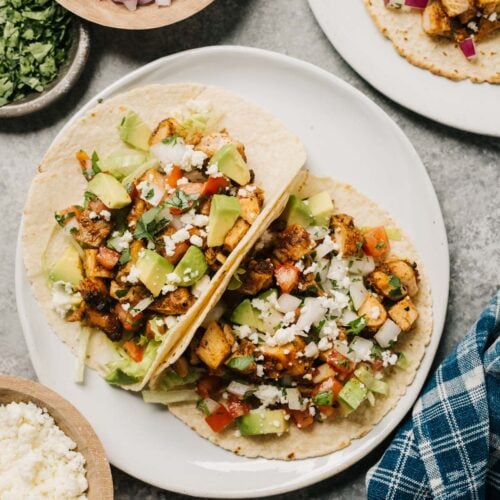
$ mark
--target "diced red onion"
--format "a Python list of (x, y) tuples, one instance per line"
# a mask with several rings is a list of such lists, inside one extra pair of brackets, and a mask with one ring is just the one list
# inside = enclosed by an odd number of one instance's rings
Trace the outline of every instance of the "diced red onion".
[(425, 9), (429, 1), (430, 0), (404, 0), (404, 4), (409, 7), (419, 9)]
[(161, 6), (171, 6), (171, 0), (113, 0), (113, 2), (118, 3), (124, 4), (130, 11), (135, 11), (137, 8), (137, 6), (150, 4), (154, 1), (156, 5)]
[(471, 35), (471, 37), (467, 38), (460, 42), (459, 41), (459, 46), (466, 58), (471, 59), (475, 57), (476, 57), (476, 49), (474, 39)]

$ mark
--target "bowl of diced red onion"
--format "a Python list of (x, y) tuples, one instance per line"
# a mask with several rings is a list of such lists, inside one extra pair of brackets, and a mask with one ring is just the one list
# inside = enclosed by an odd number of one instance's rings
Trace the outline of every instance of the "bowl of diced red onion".
[(192, 16), (209, 5), (214, 0), (87, 0), (83, 2), (79, 0), (57, 0), (61, 5), (78, 16), (87, 20), (101, 25), (115, 28), (136, 30), (158, 28), (172, 24)]

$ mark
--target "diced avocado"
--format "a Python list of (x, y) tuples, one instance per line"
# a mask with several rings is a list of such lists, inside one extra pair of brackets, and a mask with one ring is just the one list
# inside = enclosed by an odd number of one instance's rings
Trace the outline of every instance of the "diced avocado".
[(252, 306), (250, 299), (245, 299), (235, 308), (231, 315), (230, 320), (234, 323), (240, 325), (247, 325), (256, 329), (262, 331), (264, 327), (263, 322), (258, 311), (254, 308)]
[(388, 383), (382, 380), (376, 379), (374, 379), (370, 387), (370, 391), (384, 395), (388, 395), (389, 393), (389, 387)]
[(207, 270), (207, 263), (203, 252), (198, 247), (191, 245), (175, 268), (174, 272), (181, 280), (178, 286), (191, 286), (204, 276)]
[(54, 282), (62, 281), (76, 287), (83, 278), (81, 261), (77, 250), (70, 245), (63, 253), (59, 259), (53, 265), (49, 272), (49, 279)]
[(87, 190), (94, 194), (110, 209), (117, 209), (125, 207), (131, 203), (131, 199), (125, 188), (122, 185), (116, 178), (111, 175), (103, 173), (98, 173), (88, 184)]
[(120, 180), (134, 172), (138, 167), (148, 161), (149, 157), (147, 154), (139, 152), (129, 151), (131, 152), (120, 153), (116, 153), (98, 161), (98, 166), (101, 171), (112, 175), (119, 180)]
[(278, 296), (278, 292), (277, 289), (273, 288), (271, 288), (261, 293), (256, 297), (263, 300), (267, 300), (270, 296), (275, 295), (277, 300)]
[(149, 141), (152, 131), (136, 112), (130, 111), (123, 119), (118, 128), (121, 139), (131, 146), (141, 150), (148, 151), (150, 147), (149, 145)]
[(222, 195), (214, 195), (211, 202), (209, 218), (207, 243), (208, 247), (213, 247), (222, 245), (226, 235), (233, 226), (241, 213), (241, 207), (237, 198), (232, 196)]
[(110, 370), (105, 379), (108, 383), (115, 385), (131, 385), (141, 380), (147, 373), (155, 358), (160, 342), (150, 341), (144, 351), (143, 358), (140, 362), (136, 362), (128, 357), (124, 357), (109, 364), (108, 366)]
[(406, 369), (409, 367), (410, 363), (408, 359), (405, 355), (404, 352), (400, 352), (398, 355), (397, 366), (402, 369)]
[(173, 265), (163, 257), (152, 250), (147, 249), (142, 251), (135, 265), (138, 270), (138, 278), (151, 292), (155, 296), (157, 296), (167, 281), (166, 276), (173, 271)]
[(229, 178), (241, 185), (245, 185), (249, 183), (251, 178), (250, 172), (243, 158), (236, 148), (234, 144), (227, 144), (217, 151), (210, 160), (209, 165), (217, 163), (219, 171)]
[(285, 217), (288, 224), (298, 224), (304, 227), (307, 227), (313, 223), (313, 218), (309, 207), (300, 198), (295, 195), (291, 195), (288, 201), (287, 205), (285, 209)]
[(338, 394), (338, 398), (347, 404), (347, 405), (354, 410), (357, 409), (367, 396), (368, 390), (366, 386), (361, 382), (355, 378), (350, 378)]
[(238, 428), (242, 436), (248, 436), (268, 434), (276, 434), (286, 432), (288, 431), (288, 422), (285, 418), (285, 414), (284, 410), (277, 409), (279, 410), (254, 410), (247, 414), (238, 418), (237, 421)]
[(326, 191), (323, 191), (312, 196), (308, 200), (308, 205), (312, 216), (314, 220), (314, 224), (320, 226), (329, 226), (330, 219), (334, 209), (330, 194)]
[(367, 387), (370, 391), (382, 394), (387, 395), (389, 391), (389, 387), (387, 383), (379, 379), (375, 378), (370, 368), (365, 364), (360, 364), (358, 368), (354, 372), (355, 377)]

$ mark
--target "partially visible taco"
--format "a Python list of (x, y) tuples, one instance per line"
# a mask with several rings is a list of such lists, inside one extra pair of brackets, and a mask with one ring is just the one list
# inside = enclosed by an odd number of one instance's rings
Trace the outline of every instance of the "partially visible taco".
[(175, 84), (138, 88), (100, 104), (72, 125), (49, 149), (32, 184), (24, 213), (22, 237), (25, 266), (36, 297), (56, 334), (85, 362), (104, 376), (109, 383), (136, 390), (143, 386), (170, 348), (181, 339), (184, 329), (204, 312), (208, 299), (222, 293), (218, 288), (228, 272), (242, 259), (244, 249), (256, 241), (259, 226), (266, 223), (305, 160), (305, 152), (299, 140), (268, 113), (221, 89), (199, 85)]
[(309, 176), (290, 198), (285, 211), (264, 233), (242, 262), (222, 300), (206, 317), (201, 328), (188, 333), (154, 377), (151, 390), (143, 391), (144, 401), (168, 404), (170, 411), (202, 436), (223, 447), (241, 455), (281, 459), (297, 459), (323, 455), (347, 446), (353, 439), (363, 436), (395, 405), (413, 379), (432, 333), (432, 311), (430, 289), (424, 270), (413, 245), (386, 212), (351, 187), (329, 179)]

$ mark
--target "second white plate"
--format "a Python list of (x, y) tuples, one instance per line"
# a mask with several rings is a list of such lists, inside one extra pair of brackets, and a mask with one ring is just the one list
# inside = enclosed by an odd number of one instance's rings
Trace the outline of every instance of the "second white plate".
[(310, 7), (321, 27), (335, 48), (351, 67), (373, 86), (392, 100), (413, 111), (443, 124), (470, 132), (500, 137), (500, 85), (486, 84), (474, 84), (469, 81), (455, 82), (414, 66), (398, 54), (390, 41), (383, 37), (375, 25), (364, 5), (363, 0), (309, 0)]
[(74, 404), (93, 425), (114, 465), (144, 481), (168, 490), (204, 497), (256, 497), (282, 493), (303, 487), (342, 471), (366, 455), (392, 431), (414, 403), (430, 367), (440, 339), (445, 316), (448, 292), (449, 266), (446, 235), (438, 202), (424, 167), (408, 140), (384, 112), (356, 90), (330, 74), (310, 64), (270, 52), (240, 47), (212, 47), (185, 52), (158, 60), (132, 73), (98, 95), (72, 118), (77, 119), (101, 98), (108, 98), (131, 88), (152, 83), (188, 82), (192, 81), (221, 86), (267, 108), (302, 139), (308, 150), (308, 165), (315, 173), (334, 176), (350, 183), (389, 210), (412, 237), (424, 262), (433, 289), (434, 321), (433, 336), (415, 380), (397, 406), (369, 433), (346, 448), (327, 456), (292, 462), (239, 457), (204, 440), (162, 408), (144, 404), (138, 396), (110, 387), (93, 372), (88, 370), (85, 385), (72, 383), (74, 359), (50, 329), (31, 293), (23, 268), (21, 250), (18, 245), (16, 289), (19, 314), (34, 366), (40, 381), (58, 392)]

